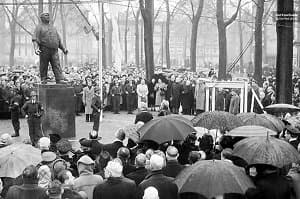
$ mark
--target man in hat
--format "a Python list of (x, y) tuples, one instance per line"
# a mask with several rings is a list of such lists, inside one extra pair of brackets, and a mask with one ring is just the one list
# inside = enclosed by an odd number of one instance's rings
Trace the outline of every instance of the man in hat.
[(24, 104), (22, 108), (22, 111), (27, 119), (28, 123), (30, 140), (31, 140), (33, 146), (36, 146), (38, 141), (42, 136), (41, 122), (41, 118), (43, 114), (43, 108), (40, 102), (37, 101), (37, 93), (34, 91), (32, 91), (30, 95), (31, 99)]
[(102, 106), (102, 102), (100, 96), (100, 90), (99, 88), (95, 88), (94, 97), (92, 98), (92, 102), (91, 106), (93, 110), (93, 120), (94, 124), (93, 126), (93, 130), (98, 132), (99, 131), (100, 117)]
[(74, 180), (74, 189), (78, 191), (83, 191), (87, 194), (88, 198), (88, 199), (92, 199), (93, 197), (93, 193), (95, 186), (103, 182), (103, 178), (99, 175), (95, 175), (94, 176), (93, 171), (95, 164), (95, 163), (89, 156), (85, 155), (78, 160), (77, 165), (78, 169), (79, 177)]
[(68, 50), (64, 46), (58, 33), (56, 29), (50, 21), (49, 13), (42, 13), (40, 17), (41, 23), (37, 26), (33, 35), (32, 40), (34, 46), (35, 54), (40, 56), (40, 74), (42, 83), (47, 83), (47, 79), (48, 65), (50, 61), (52, 68), (55, 77), (56, 83), (66, 83), (62, 80), (64, 79), (59, 61), (58, 47), (62, 50), (64, 54), (68, 54)]

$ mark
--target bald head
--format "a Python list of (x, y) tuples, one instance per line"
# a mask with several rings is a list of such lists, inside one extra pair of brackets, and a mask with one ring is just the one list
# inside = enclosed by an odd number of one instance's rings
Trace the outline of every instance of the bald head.
[(116, 138), (122, 141), (124, 140), (126, 135), (125, 134), (124, 129), (120, 129), (116, 132), (115, 136)]
[(165, 161), (163, 157), (157, 154), (153, 154), (150, 159), (150, 170), (153, 171), (162, 170), (165, 164)]
[(141, 153), (142, 154), (138, 154), (135, 159), (135, 164), (137, 168), (145, 167), (147, 158), (146, 159), (146, 155)]
[(172, 146), (169, 146), (166, 151), (166, 156), (167, 160), (177, 160), (177, 159), (179, 155), (179, 153), (176, 147)]

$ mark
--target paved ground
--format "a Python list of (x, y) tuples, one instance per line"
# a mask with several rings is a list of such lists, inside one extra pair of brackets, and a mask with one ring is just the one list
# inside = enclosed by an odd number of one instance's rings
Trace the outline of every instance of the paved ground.
[[(135, 119), (135, 114), (130, 115), (125, 112), (121, 112), (121, 114), (114, 114), (110, 112), (105, 112), (103, 120), (100, 125), (100, 135), (102, 138), (101, 143), (107, 143), (111, 142), (114, 138), (115, 132), (120, 128), (124, 127), (133, 123)], [(85, 116), (83, 113), (81, 116), (77, 116), (75, 121), (76, 129), (76, 137), (73, 142), (73, 147), (78, 148), (79, 144), (77, 140), (84, 137), (88, 137), (88, 133), (92, 130), (93, 123), (89, 123), (85, 122)], [(0, 120), (0, 135), (4, 133), (8, 133), (12, 134), (14, 133), (12, 125), (10, 120)], [(28, 132), (28, 128), (26, 119), (20, 119), (21, 127), (20, 133), (20, 137), (14, 139), (17, 141), (21, 141), (29, 137)], [(190, 119), (193, 118), (190, 116), (184, 116)], [(154, 117), (158, 113), (153, 113)]]

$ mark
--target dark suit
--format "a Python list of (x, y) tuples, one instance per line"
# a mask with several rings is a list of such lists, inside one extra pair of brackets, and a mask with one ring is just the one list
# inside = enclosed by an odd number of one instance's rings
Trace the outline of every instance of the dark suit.
[(144, 122), (145, 123), (146, 123), (153, 119), (153, 115), (150, 113), (146, 111), (143, 111), (141, 112), (136, 115), (135, 122), (134, 122), (135, 124), (140, 121)]
[(96, 186), (93, 193), (93, 199), (135, 199), (136, 197), (136, 186), (134, 181), (127, 178), (122, 177), (116, 178), (118, 177), (114, 178), (109, 178), (102, 183)]
[(117, 157), (117, 153), (118, 149), (124, 146), (122, 142), (120, 141), (114, 141), (113, 143), (104, 145), (103, 150), (109, 152), (112, 157), (115, 158)]
[(268, 175), (262, 176), (258, 179), (255, 180), (255, 184), (257, 189), (261, 192), (262, 196), (262, 198), (267, 199), (289, 199), (291, 196), (292, 189), (290, 183), (286, 177), (277, 175), (275, 172), (274, 174), (270, 174)]
[(177, 199), (178, 197), (178, 190), (177, 185), (173, 182), (174, 180), (174, 178), (168, 177), (164, 175), (163, 176), (162, 170), (158, 170), (160, 171), (153, 171), (149, 174), (146, 177), (144, 181), (142, 181), (138, 187), (138, 195), (139, 199), (142, 199), (143, 194), (145, 189), (151, 186), (155, 187), (158, 191), (159, 197), (161, 199)]
[(176, 178), (176, 176), (186, 167), (180, 164), (179, 163), (179, 162), (175, 160), (170, 160), (172, 161), (167, 161), (166, 167), (163, 170), (163, 174), (169, 177)]
[(148, 173), (148, 171), (143, 167), (139, 168), (138, 168), (134, 171), (128, 174), (126, 177), (135, 181), (136, 184), (138, 185), (144, 180)]

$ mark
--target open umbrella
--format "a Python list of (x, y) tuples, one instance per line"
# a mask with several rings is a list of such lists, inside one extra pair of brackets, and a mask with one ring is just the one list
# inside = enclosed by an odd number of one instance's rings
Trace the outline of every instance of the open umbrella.
[(261, 114), (262, 116), (267, 118), (267, 119), (271, 121), (277, 130), (277, 132), (281, 132), (285, 127), (285, 126), (284, 122), (277, 117), (276, 116), (264, 113), (265, 114)]
[(183, 140), (191, 133), (196, 131), (193, 127), (191, 122), (188, 120), (180, 116), (175, 116), (169, 115), (171, 116), (163, 116), (152, 120), (141, 127), (138, 131), (140, 138), (141, 141), (147, 140), (151, 140), (159, 144), (169, 141), (174, 140)]
[(260, 137), (253, 137), (244, 139), (238, 142), (234, 147), (233, 154), (246, 160), (249, 165), (256, 164), (265, 164), (274, 166), (280, 168), (291, 163), (298, 162), (300, 159), (299, 153), (297, 151), (294, 147), (285, 141), (275, 138), (268, 136), (264, 138)]
[(241, 119), (234, 115), (227, 112), (219, 111), (214, 111), (210, 112), (205, 112), (201, 114), (198, 115), (192, 119), (192, 122), (195, 127), (203, 127), (210, 130), (211, 129), (218, 129), (222, 132), (229, 131), (235, 128), (243, 125), (243, 123)]
[(242, 120), (244, 125), (251, 125), (262, 126), (277, 132), (280, 132), (272, 122), (266, 117), (260, 114), (252, 113), (244, 113), (241, 115), (237, 115), (237, 117), (238, 117)]
[(267, 112), (274, 113), (278, 113), (295, 112), (300, 111), (300, 108), (290, 104), (274, 104), (270, 105), (264, 108)]
[(198, 193), (208, 198), (211, 198), (215, 196), (222, 195), (226, 193), (239, 193), (244, 194), (248, 188), (255, 187), (243, 169), (240, 168), (229, 162), (220, 160), (206, 160), (200, 161), (185, 169), (176, 177), (175, 182), (177, 185), (180, 193), (192, 192), (193, 193)]
[(8, 177), (15, 178), (20, 175), (25, 168), (30, 165), (35, 165), (42, 161), (41, 156), (41, 152), (39, 149), (35, 148), (30, 145), (26, 144), (21, 144), (17, 143), (1, 148), (0, 151), (0, 177)]
[(244, 126), (238, 127), (232, 130), (225, 134), (228, 135), (233, 136), (250, 137), (264, 137), (268, 135), (270, 135), (274, 136), (278, 134), (274, 131), (270, 129), (266, 128), (262, 126), (252, 125), (246, 125)]

